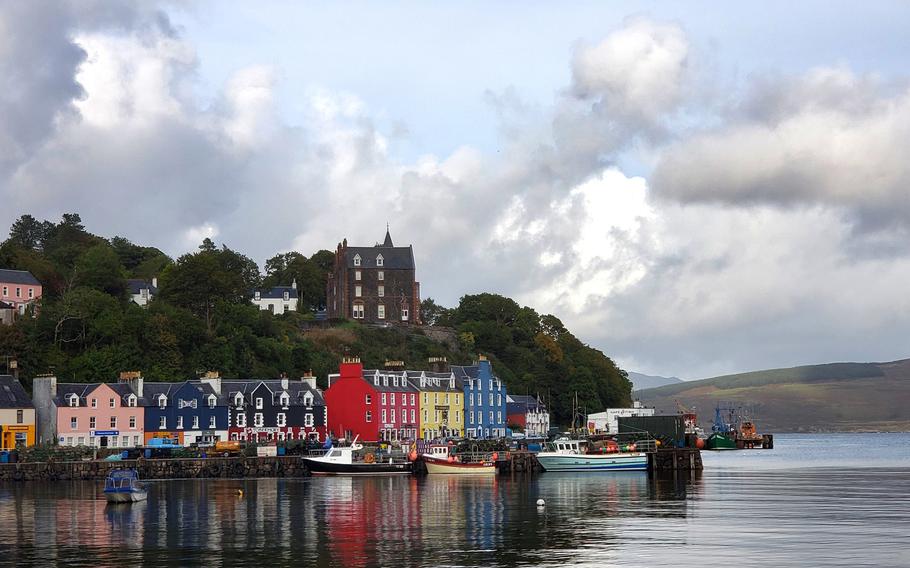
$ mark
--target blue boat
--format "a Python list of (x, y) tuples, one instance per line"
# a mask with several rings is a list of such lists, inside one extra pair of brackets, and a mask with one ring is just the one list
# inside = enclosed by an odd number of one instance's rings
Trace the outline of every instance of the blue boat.
[(147, 492), (143, 484), (140, 483), (138, 473), (135, 469), (113, 469), (108, 474), (105, 481), (104, 493), (106, 498), (109, 503), (128, 503), (147, 500)]
[(537, 454), (537, 459), (545, 471), (550, 472), (559, 471), (582, 472), (631, 470), (636, 471), (647, 471), (647, 454), (639, 452), (609, 453), (602, 454), (592, 453), (586, 453), (580, 440), (556, 440), (548, 445), (547, 449)]

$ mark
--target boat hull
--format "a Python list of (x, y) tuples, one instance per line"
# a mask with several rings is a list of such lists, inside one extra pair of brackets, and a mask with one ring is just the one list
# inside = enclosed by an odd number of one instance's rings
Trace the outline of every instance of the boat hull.
[(312, 475), (371, 475), (375, 476), (386, 475), (406, 475), (412, 473), (412, 468), (411, 463), (353, 463), (349, 464), (341, 463), (332, 463), (309, 458), (303, 458), (304, 463)]
[(147, 500), (147, 491), (118, 491), (116, 492), (104, 492), (108, 503), (129, 503)]
[(550, 472), (566, 471), (571, 472), (620, 471), (647, 471), (647, 455), (643, 453), (619, 454), (550, 454), (543, 452), (537, 454), (537, 458), (544, 470)]
[(496, 471), (495, 464), (475, 463), (466, 463), (450, 462), (443, 460), (438, 460), (429, 458), (425, 458), (425, 462), (428, 474), (463, 474), (478, 475), (495, 475)]
[(736, 450), (737, 448), (736, 442), (730, 438), (721, 434), (714, 433), (708, 437), (705, 443), (705, 449), (714, 451), (727, 450)]

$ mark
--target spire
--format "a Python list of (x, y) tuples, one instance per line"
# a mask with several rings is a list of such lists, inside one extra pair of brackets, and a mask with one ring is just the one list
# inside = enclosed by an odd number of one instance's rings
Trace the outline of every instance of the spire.
[(383, 246), (386, 247), (392, 247), (394, 246), (390, 235), (388, 222), (387, 225), (387, 230), (384, 241)]

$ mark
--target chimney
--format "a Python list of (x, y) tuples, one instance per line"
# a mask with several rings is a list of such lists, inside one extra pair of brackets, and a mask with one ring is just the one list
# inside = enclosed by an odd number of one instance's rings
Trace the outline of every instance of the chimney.
[(129, 385), (130, 387), (139, 398), (143, 398), (143, 381), (140, 371), (129, 371), (127, 372), (121, 372), (119, 376), (119, 383), (124, 383)]
[(206, 371), (202, 378), (200, 380), (202, 383), (209, 384), (215, 393), (219, 395), (221, 394), (221, 379), (219, 371)]
[(158, 280), (156, 276), (152, 278), (152, 286), (156, 288), (158, 287)]
[(317, 389), (316, 377), (313, 374), (311, 370), (306, 371), (301, 379), (304, 383), (308, 384), (313, 390)]
[(449, 365), (446, 357), (428, 357), (429, 370), (434, 372), (443, 373), (449, 372)]
[(287, 390), (289, 387), (289, 381), (287, 376), (285, 373), (281, 373), (280, 378), (281, 382), (281, 386), (283, 390)]
[(297, 289), (297, 285), (296, 278), (294, 278), (291, 285), (292, 289)]
[(39, 443), (52, 443), (56, 441), (57, 423), (57, 408), (53, 400), (57, 395), (57, 378), (53, 375), (38, 375), (33, 381), (33, 400), (36, 416), (37, 437)]
[(404, 361), (394, 360), (386, 360), (383, 367), (387, 370), (401, 371), (405, 370), (406, 365)]

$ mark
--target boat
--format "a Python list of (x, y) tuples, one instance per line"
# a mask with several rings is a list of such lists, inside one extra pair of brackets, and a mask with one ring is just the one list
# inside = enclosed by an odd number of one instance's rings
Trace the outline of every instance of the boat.
[(715, 418), (712, 427), (712, 434), (708, 436), (705, 442), (705, 449), (717, 451), (722, 450), (737, 450), (736, 435), (736, 430), (732, 418), (733, 414), (730, 410), (731, 422), (726, 422), (722, 416), (722, 409), (718, 405), (715, 410)]
[(640, 452), (586, 453), (586, 442), (582, 440), (559, 439), (548, 444), (546, 450), (539, 452), (537, 458), (544, 471), (552, 472), (557, 471), (585, 472), (600, 471), (618, 471), (622, 470), (643, 471), (647, 470), (647, 454)]
[(109, 503), (128, 503), (147, 500), (147, 491), (143, 484), (140, 483), (138, 473), (135, 469), (124, 469), (118, 468), (110, 471), (106, 477), (104, 489), (104, 495)]
[(733, 450), (737, 449), (736, 442), (726, 435), (722, 433), (715, 432), (708, 436), (705, 442), (705, 449), (717, 451), (722, 450)]
[(466, 456), (451, 455), (449, 445), (433, 445), (428, 448), (428, 453), (424, 453), (422, 457), (427, 469), (427, 474), (473, 474), (494, 475), (496, 471), (495, 459), (497, 454), (464, 455)]
[(390, 459), (386, 462), (377, 461), (373, 453), (365, 453), (362, 457), (358, 454), (355, 460), (355, 453), (362, 450), (363, 446), (357, 443), (356, 438), (350, 446), (342, 447), (328, 447), (322, 456), (305, 456), (302, 460), (310, 472), (315, 475), (386, 475), (409, 474), (413, 471), (411, 462), (397, 462)]

